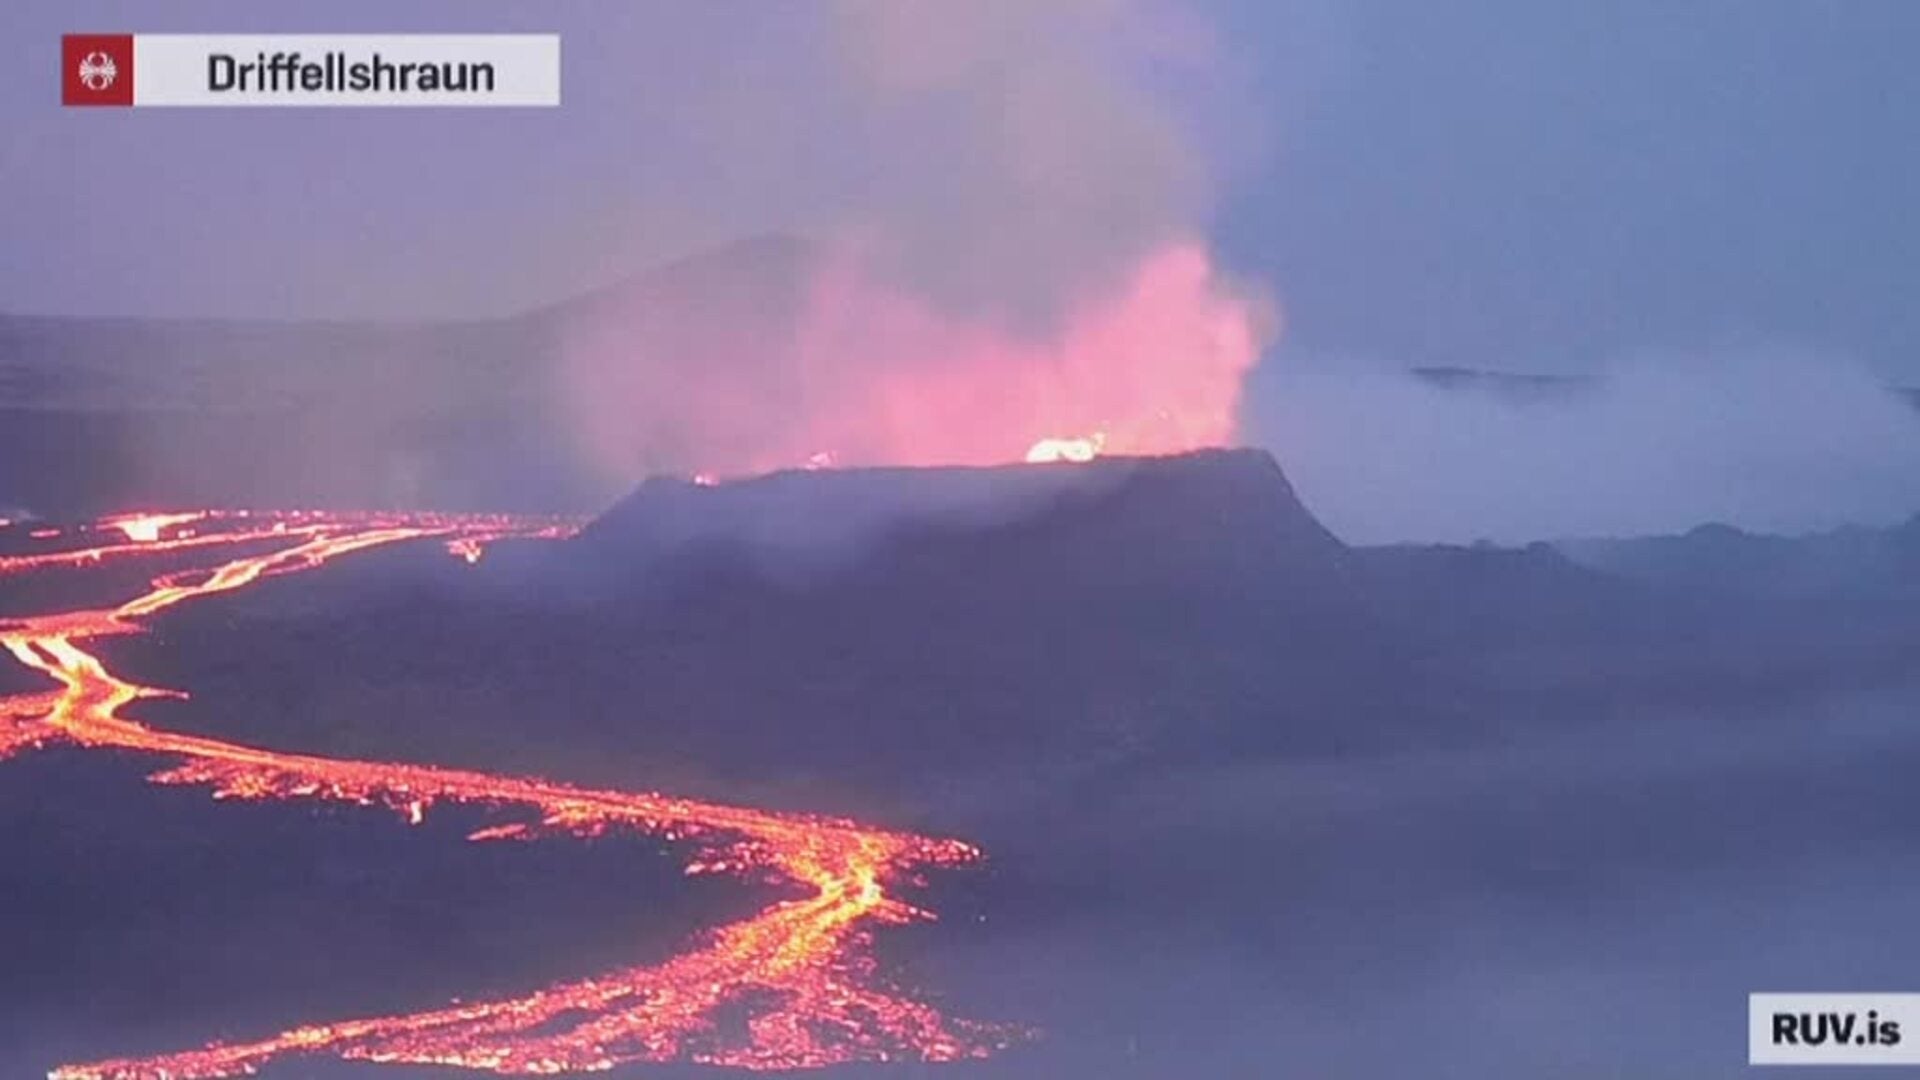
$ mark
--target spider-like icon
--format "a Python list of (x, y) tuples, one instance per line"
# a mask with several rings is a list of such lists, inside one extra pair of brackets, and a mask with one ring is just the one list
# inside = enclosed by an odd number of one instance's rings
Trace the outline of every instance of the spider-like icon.
[(78, 67), (78, 77), (83, 86), (92, 91), (102, 91), (111, 86), (117, 77), (117, 68), (111, 56), (102, 51), (92, 51), (83, 56)]

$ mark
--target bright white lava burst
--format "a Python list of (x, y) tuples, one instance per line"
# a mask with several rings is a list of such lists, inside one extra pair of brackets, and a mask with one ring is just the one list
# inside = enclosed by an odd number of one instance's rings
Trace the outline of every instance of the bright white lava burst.
[(1034, 443), (1027, 453), (1025, 459), (1028, 463), (1071, 462), (1088, 462), (1100, 454), (1105, 438), (1104, 432), (1095, 432), (1091, 436), (1075, 438), (1044, 438)]
[(197, 521), (206, 516), (203, 512), (192, 513), (123, 515), (107, 519), (103, 524), (120, 531), (130, 540), (141, 543), (151, 543), (159, 540), (165, 531), (175, 526)]

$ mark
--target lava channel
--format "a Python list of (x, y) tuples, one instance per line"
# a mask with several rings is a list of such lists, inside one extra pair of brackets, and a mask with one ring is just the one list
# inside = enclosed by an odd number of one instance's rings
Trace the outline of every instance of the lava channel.
[[(167, 1055), (66, 1065), (52, 1070), (49, 1080), (190, 1080), (251, 1074), (273, 1061), (319, 1054), (370, 1062), (454, 1066), (505, 1074), (553, 1074), (604, 1070), (629, 1063), (685, 1061), (760, 1070), (798, 1069), (858, 1061), (950, 1061), (985, 1056), (1021, 1037), (1013, 1028), (955, 1019), (880, 985), (869, 946), (872, 926), (933, 916), (887, 894), (887, 883), (927, 867), (966, 864), (979, 856), (968, 844), (870, 828), (854, 822), (424, 765), (338, 759), (276, 751), (148, 727), (120, 714), (140, 697), (180, 695), (121, 679), (86, 647), (92, 639), (140, 632), (142, 619), (175, 604), (245, 587), (264, 578), (312, 569), (344, 554), (409, 540), (432, 539), (471, 563), (492, 540), (568, 536), (572, 526), (549, 521), (473, 516), (196, 513), (109, 519), (77, 536), (115, 532), (125, 541), (0, 560), (0, 575), (77, 567), (143, 554), (205, 555), (203, 565), (155, 578), (148, 592), (115, 607), (0, 619), (0, 648), (54, 682), (49, 691), (0, 697), (0, 758), (52, 743), (156, 753), (183, 760), (151, 777), (155, 783), (205, 785), (220, 799), (323, 799), (386, 807), (417, 824), (436, 802), (531, 807), (539, 821), (478, 830), (471, 841), (595, 835), (616, 829), (702, 841), (705, 846), (687, 871), (777, 875), (811, 891), (710, 932), (664, 963), (620, 970), (510, 998), (400, 1015), (313, 1024), (243, 1043), (216, 1044)], [(744, 1038), (720, 1039), (714, 1017), (728, 1006), (750, 1010)], [(241, 555), (221, 548), (280, 541), (264, 553)]]

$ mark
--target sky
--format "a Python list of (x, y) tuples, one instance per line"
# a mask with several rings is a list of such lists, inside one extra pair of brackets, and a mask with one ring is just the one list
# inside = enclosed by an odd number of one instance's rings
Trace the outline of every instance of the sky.
[[(1920, 380), (1920, 314), (1904, 297), (1920, 252), (1920, 221), (1906, 206), (1920, 182), (1920, 145), (1903, 135), (1920, 80), (1906, 48), (1920, 29), (1920, 7), (1894, 0), (1822, 4), (1780, 0), (1575, 3), (1353, 3), (1322, 19), (1315, 78), (1263, 169), (1237, 183), (1217, 222), (1233, 261), (1271, 276), (1290, 313), (1290, 341), (1303, 347), (1421, 363), (1578, 371), (1621, 351), (1763, 344), (1842, 351), (1885, 371)], [(1263, 79), (1292, 64), (1287, 38), (1263, 33), (1263, 5), (1245, 5), (1227, 16)]]
[[(1300, 487), (1332, 517), (1370, 537), (1461, 535), (1392, 482), (1445, 448), (1419, 435), (1481, 422), (1388, 398), (1313, 397), (1329, 376), (1436, 365), (1608, 376), (1672, 364), (1694, 400), (1720, 401), (1720, 382), (1773, 378), (1783, 355), (1848, 387), (1920, 382), (1920, 315), (1905, 295), (1920, 253), (1920, 218), (1905, 205), (1920, 180), (1920, 144), (1905, 136), (1920, 74), (1902, 47), (1920, 32), (1920, 7), (1896, 0), (1640, 3), (1061, 0), (1051, 5), (922, 2), (546, 4), (342, 1), (302, 20), (236, 1), (26, 3), (0, 12), (0, 287), (0, 312), (406, 319), (495, 315), (566, 297), (697, 250), (766, 232), (826, 235), (896, 302), (1017, 327), (1127, 323), (1102, 306), (1156, 257), (1194, 246), (1211, 253), (1197, 302), (1258, 294), (1257, 354), (1243, 394), (1240, 434), (1300, 458)], [(57, 107), (59, 33), (113, 31), (558, 31), (564, 37), (564, 104), (559, 110), (71, 111)], [(1613, 404), (1561, 423), (1508, 425), (1513, 444), (1441, 461), (1490, 481), (1476, 497), (1545, 505), (1532, 485), (1566, 485), (1601, 462), (1619, 472), (1624, 500), (1673, 467), (1659, 458), (1629, 476), (1615, 454), (1644, 418)], [(1790, 527), (1920, 508), (1920, 493), (1896, 478), (1809, 510), (1731, 504), (1732, 518)], [(1798, 468), (1818, 487), (1867, 460), (1899, 472), (1920, 450), (1877, 413), (1867, 426), (1888, 439), (1840, 456), (1821, 433)], [(1844, 423), (1867, 396), (1805, 416), (1789, 390), (1729, 429)], [(1561, 504), (1504, 517), (1502, 537), (1611, 526), (1618, 514), (1569, 514)], [(1745, 445), (1724, 444), (1687, 480), (1664, 477), (1678, 503), (1725, 488), (1720, 470), (1754, 467)], [(1300, 440), (1341, 408), (1402, 455)], [(1586, 453), (1558, 452), (1568, 471), (1490, 476), (1506, 459), (1538, 459), (1559, 427), (1585, 438)], [(1683, 425), (1693, 407), (1669, 395), (1660, 409)]]
[[(1648, 3), (1382, 2), (1291, 4), (1244, 1), (1193, 5), (1231, 46), (1215, 77), (1237, 81), (1241, 101), (1211, 119), (1210, 140), (1234, 159), (1206, 226), (1233, 266), (1268, 279), (1288, 311), (1288, 343), (1304, 349), (1423, 363), (1550, 369), (1580, 368), (1621, 350), (1765, 341), (1839, 350), (1920, 382), (1920, 315), (1906, 295), (1920, 240), (1906, 197), (1920, 186), (1920, 146), (1905, 136), (1920, 77), (1904, 47), (1920, 29), (1920, 8), (1895, 0)], [(24, 1), (0, 14), (9, 61), (0, 71), (1, 311), (142, 314), (472, 314), (536, 303), (730, 236), (806, 225), (832, 208), (830, 195), (785, 189), (740, 163), (736, 143), (751, 140), (795, 156), (836, 136), (793, 114), (788, 130), (704, 131), (675, 121), (691, 100), (770, 93), (825, 49), (776, 4), (546, 5), (336, 2), (323, 17), (291, 20), (246, 3), (186, 0), (168, 4)], [(73, 115), (56, 107), (56, 35), (89, 27), (183, 30), (560, 30), (566, 45), (566, 106), (554, 113)], [(788, 68), (744, 73), (727, 60), (785, 55)], [(800, 170), (822, 188), (847, 179)]]

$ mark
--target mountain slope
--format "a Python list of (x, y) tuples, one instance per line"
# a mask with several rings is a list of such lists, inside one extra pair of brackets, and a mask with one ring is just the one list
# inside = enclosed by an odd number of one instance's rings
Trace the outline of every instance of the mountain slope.
[(673, 354), (698, 354), (709, 344), (794, 301), (812, 255), (803, 243), (776, 237), (744, 242), (640, 274), (593, 293), (496, 320), (418, 324), (24, 317), (0, 315), (0, 508), (77, 516), (138, 506), (220, 505), (436, 508), (587, 512), (620, 494), (586, 463), (562, 384), (567, 351), (599, 338)]

